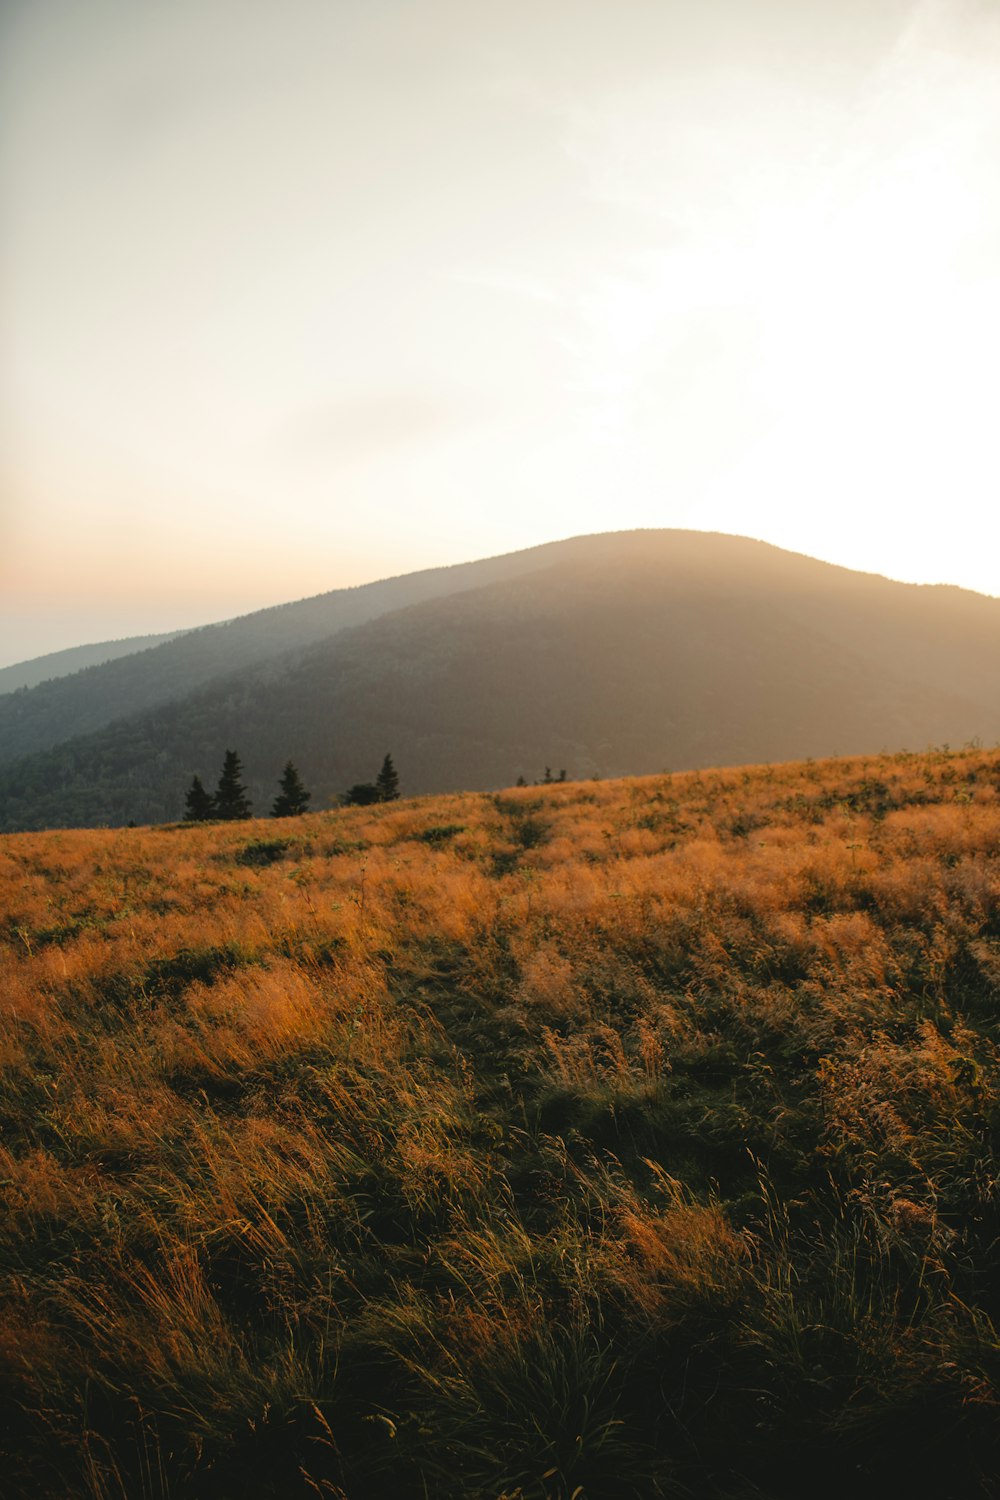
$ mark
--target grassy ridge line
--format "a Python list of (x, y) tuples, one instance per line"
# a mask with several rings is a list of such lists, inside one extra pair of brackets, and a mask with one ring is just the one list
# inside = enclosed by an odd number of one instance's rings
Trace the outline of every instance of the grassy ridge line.
[(743, 769), (437, 798), (262, 824), (9, 835), (0, 842), (0, 1022), (4, 1301), (0, 1335), (0, 1403), (9, 1494), (80, 1497), (383, 1496), (581, 1497), (835, 1494), (988, 1495), (996, 1456), (1000, 929), (1000, 760), (973, 751)]
[(584, 537), (481, 563), (393, 580), (199, 631), (156, 651), (0, 701), (0, 831), (163, 822), (179, 818), (192, 776), (210, 777), (224, 746), (239, 746), (249, 795), (259, 809), (269, 807), (280, 770), (291, 754), (319, 809), (369, 775), (390, 746), (411, 793), (497, 788), (548, 763), (577, 777), (654, 773), (665, 764), (702, 767), (796, 759), (831, 750), (860, 754), (890, 745), (1000, 740), (996, 669), (1000, 653), (1000, 601), (955, 590), (897, 583), (825, 564), (747, 539), (687, 532), (651, 531)]

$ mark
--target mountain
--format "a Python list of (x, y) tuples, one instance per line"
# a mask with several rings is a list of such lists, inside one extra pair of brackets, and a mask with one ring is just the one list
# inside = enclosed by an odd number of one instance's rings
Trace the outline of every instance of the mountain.
[(336, 590), (297, 602), (267, 608), (236, 619), (187, 631), (147, 650), (136, 650), (128, 655), (0, 697), (0, 763), (45, 749), (123, 718), (181, 698), (213, 679), (261, 664), (331, 636), (342, 630), (408, 605), (544, 566), (552, 546), (567, 544), (548, 544), (526, 551), (460, 565), (432, 569), (356, 587)]
[[(394, 755), (406, 794), (510, 785), (519, 774), (535, 780), (547, 765), (574, 778), (868, 752), (1000, 739), (1000, 601), (953, 588), (907, 585), (825, 564), (753, 540), (698, 532), (649, 531), (580, 538), (494, 561), (493, 580), (398, 609), (206, 683), (180, 697), (0, 769), (0, 827), (13, 828), (174, 820), (193, 772), (213, 785), (225, 747), (238, 747), (258, 813), (268, 811), (282, 764), (292, 756), (320, 807), (353, 781), (372, 778), (386, 750)], [(514, 571), (527, 556), (531, 571)]]
[(138, 636), (68, 648), (5, 667), (0, 668), (0, 695), (35, 686), (41, 683), (71, 675), (87, 668), (99, 665), (175, 640), (184, 632), (177, 631)]

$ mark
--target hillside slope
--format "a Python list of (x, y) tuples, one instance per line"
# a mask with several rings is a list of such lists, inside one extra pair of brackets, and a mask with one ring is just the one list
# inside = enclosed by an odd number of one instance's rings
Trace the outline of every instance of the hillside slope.
[(186, 632), (159, 645), (0, 697), (0, 764), (93, 731), (115, 720), (183, 697), (212, 679), (253, 667), (395, 609), (543, 566), (549, 548), (541, 547), (497, 558), (428, 570), (316, 596)]
[(1000, 649), (1000, 602), (950, 589), (922, 589), (840, 569), (744, 539), (655, 531), (587, 539), (531, 573), (395, 611), (313, 646), (210, 684), (170, 707), (121, 721), (96, 734), (0, 771), (0, 817), (7, 828), (174, 819), (193, 772), (211, 782), (227, 745), (239, 748), (259, 811), (267, 809), (284, 759), (294, 758), (320, 805), (352, 782), (370, 777), (390, 749), (410, 793), (511, 784), (520, 773), (534, 781), (546, 765), (578, 777), (869, 751), (1000, 738), (1000, 702), (995, 691)]
[(413, 800), (272, 822), (14, 835), (0, 839), (0, 1445), (5, 1495), (34, 1500), (428, 1500), (764, 1500), (991, 1500), (1000, 1445), (1000, 1158), (1000, 754), (980, 750), (716, 771)]
[(161, 645), (178, 638), (184, 631), (173, 631), (76, 646), (0, 668), (0, 695), (36, 686), (41, 683), (59, 678)]

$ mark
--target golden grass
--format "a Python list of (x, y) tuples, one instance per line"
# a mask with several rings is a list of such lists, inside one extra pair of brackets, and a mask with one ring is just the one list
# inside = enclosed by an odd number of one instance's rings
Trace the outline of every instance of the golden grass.
[[(0, 1181), (5, 1202), (0, 1372), (10, 1494), (95, 1497), (268, 1495), (555, 1497), (789, 1494), (808, 1451), (813, 1492), (879, 1493), (902, 1476), (914, 1493), (986, 1494), (998, 1437), (995, 1243), (1000, 1239), (1000, 757), (972, 750), (716, 771), (432, 798), (273, 822), (15, 835), (0, 840)], [(948, 1432), (954, 1472), (943, 1488), (928, 1446), (931, 1417)]]

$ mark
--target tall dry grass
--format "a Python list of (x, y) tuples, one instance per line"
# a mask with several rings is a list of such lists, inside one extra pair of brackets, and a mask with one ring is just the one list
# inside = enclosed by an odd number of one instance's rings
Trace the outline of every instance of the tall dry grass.
[(532, 1497), (731, 1496), (854, 1494), (989, 1495), (997, 1465), (1000, 1046), (1000, 756), (976, 750), (705, 772), (420, 800), (272, 823), (17, 835), (0, 840), (0, 1184), (4, 1197), (0, 1358), (6, 1494), (35, 1497), (432, 1496)]

